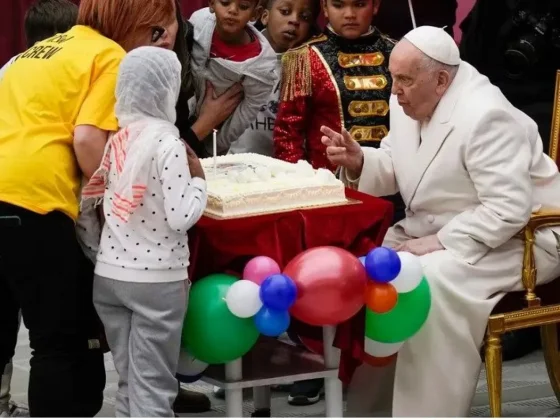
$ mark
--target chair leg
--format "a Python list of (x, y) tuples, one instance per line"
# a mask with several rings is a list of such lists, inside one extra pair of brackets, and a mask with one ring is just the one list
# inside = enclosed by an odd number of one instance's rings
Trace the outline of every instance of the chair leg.
[(501, 417), (502, 377), (502, 353), (501, 336), (498, 334), (494, 334), (488, 333), (486, 339), (485, 361), (486, 367), (487, 382), (491, 417)]
[(551, 324), (547, 325), (541, 326), (541, 336), (542, 344), (546, 366), (550, 382), (556, 396), (558, 402), (560, 403), (560, 354), (559, 349), (557, 324)]

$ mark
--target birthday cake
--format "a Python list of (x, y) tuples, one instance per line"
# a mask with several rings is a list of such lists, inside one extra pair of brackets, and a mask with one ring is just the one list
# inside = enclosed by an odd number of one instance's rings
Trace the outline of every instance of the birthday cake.
[(333, 173), (325, 169), (314, 170), (305, 160), (294, 164), (261, 155), (248, 153), (219, 156), (200, 160), (206, 175), (208, 197), (206, 213), (222, 217), (238, 217), (278, 212), (309, 207), (347, 204), (343, 183), (335, 177)]

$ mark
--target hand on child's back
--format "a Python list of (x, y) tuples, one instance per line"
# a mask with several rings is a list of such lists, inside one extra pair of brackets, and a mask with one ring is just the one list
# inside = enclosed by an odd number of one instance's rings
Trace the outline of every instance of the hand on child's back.
[(187, 156), (188, 164), (190, 172), (192, 178), (199, 177), (197, 178), (205, 179), (205, 174), (199, 159), (197, 155), (189, 145), (185, 143), (187, 150)]

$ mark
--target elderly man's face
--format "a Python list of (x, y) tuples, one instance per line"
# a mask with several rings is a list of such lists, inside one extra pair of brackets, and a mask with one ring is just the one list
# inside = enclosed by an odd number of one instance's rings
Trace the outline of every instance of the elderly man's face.
[(407, 41), (403, 40), (396, 45), (390, 56), (389, 69), (393, 78), (392, 93), (397, 96), (399, 104), (403, 107), (405, 114), (415, 120), (421, 121), (431, 117), (441, 97), (445, 91), (441, 89), (438, 71), (426, 67), (422, 54), (417, 48)]

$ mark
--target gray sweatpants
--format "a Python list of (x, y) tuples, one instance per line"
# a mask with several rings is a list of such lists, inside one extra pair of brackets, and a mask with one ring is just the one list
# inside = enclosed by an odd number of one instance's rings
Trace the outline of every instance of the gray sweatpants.
[(189, 285), (187, 281), (163, 283), (139, 283), (119, 281), (95, 275), (94, 281), (93, 296), (95, 307), (104, 326), (107, 339), (119, 377), (118, 389), (116, 397), (116, 417), (174, 417), (172, 406), (178, 392), (178, 385), (175, 377), (179, 356), (182, 327), (186, 310)]

